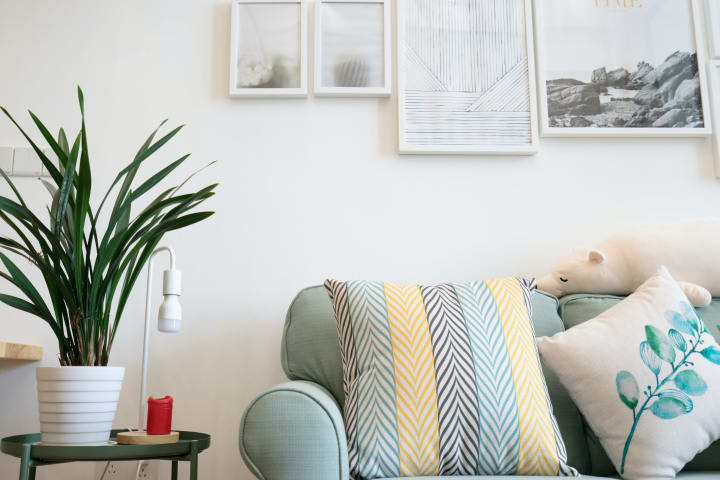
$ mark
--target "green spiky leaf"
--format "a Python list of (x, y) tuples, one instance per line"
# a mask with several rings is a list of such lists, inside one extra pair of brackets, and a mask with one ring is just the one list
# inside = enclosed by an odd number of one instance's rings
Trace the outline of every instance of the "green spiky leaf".
[[(135, 187), (135, 179), (145, 162), (179, 132), (182, 126), (175, 128), (155, 142), (155, 137), (164, 121), (144, 142), (131, 162), (121, 170), (103, 196), (98, 209), (94, 210), (90, 203), (93, 187), (84, 94), (78, 86), (77, 95), (81, 116), (81, 127), (71, 146), (64, 128), (55, 137), (36, 115), (30, 111), (32, 122), (58, 158), (59, 166), (53, 163), (5, 108), (0, 108), (28, 141), (50, 175), (51, 181), (42, 180), (51, 197), (51, 203), (42, 209), (49, 211), (48, 226), (32, 212), (11, 180), (0, 170), (0, 174), (10, 187), (18, 201), (0, 196), (0, 219), (17, 239), (0, 237), (0, 276), (24, 296), (0, 294), (0, 302), (41, 318), (51, 327), (58, 340), (61, 365), (106, 365), (118, 325), (131, 291), (153, 251), (167, 232), (189, 226), (208, 218), (213, 212), (193, 212), (195, 208), (213, 196), (216, 184), (190, 193), (178, 193), (184, 182), (145, 199), (172, 172), (184, 163), (188, 155), (163, 167)], [(26, 264), (38, 268), (47, 296), (22, 271)], [(133, 219), (131, 214), (135, 202), (147, 206)], [(106, 201), (113, 201), (113, 209), (101, 218)], [(20, 267), (9, 256), (17, 256), (24, 264)]]

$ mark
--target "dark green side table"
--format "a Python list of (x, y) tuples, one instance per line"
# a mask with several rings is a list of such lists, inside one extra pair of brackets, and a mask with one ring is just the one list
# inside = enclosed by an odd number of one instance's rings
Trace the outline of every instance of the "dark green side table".
[[(198, 454), (210, 446), (210, 435), (196, 432), (180, 431), (180, 440), (176, 443), (156, 445), (126, 445), (112, 444), (97, 446), (65, 446), (43, 445), (39, 443), (41, 437), (39, 433), (12, 436), (3, 438), (0, 444), (0, 450), (4, 453), (17, 457), (21, 459), (19, 480), (34, 480), (36, 467), (40, 466), (79, 461), (121, 461), (144, 460), (165, 460), (172, 461), (172, 480), (177, 480), (178, 466), (179, 461), (190, 462), (190, 480), (198, 480)], [(118, 432), (123, 432), (128, 430), (113, 430), (110, 439), (114, 441)]]

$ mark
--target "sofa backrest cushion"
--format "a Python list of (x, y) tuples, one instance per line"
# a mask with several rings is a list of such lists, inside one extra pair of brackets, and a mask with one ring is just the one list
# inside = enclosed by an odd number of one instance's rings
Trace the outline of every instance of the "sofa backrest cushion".
[[(290, 307), (286, 319), (281, 348), (282, 366), (289, 379), (311, 381), (319, 384), (331, 392), (342, 408), (344, 401), (342, 382), (343, 374), (337, 327), (330, 301), (324, 287), (318, 286), (304, 289), (296, 297)], [(544, 368), (545, 377), (556, 418), (567, 448), (568, 464), (585, 474), (589, 469), (589, 458), (581, 418), (577, 409), (550, 369)], [(533, 296), (533, 325), (537, 336), (550, 336), (563, 330), (563, 324), (558, 314), (558, 302), (556, 298), (538, 290)]]
[[(622, 301), (623, 297), (607, 295), (587, 294), (577, 294), (563, 297), (559, 303), (559, 312), (566, 330), (593, 318)], [(585, 423), (585, 429), (591, 464), (590, 474), (598, 476), (618, 475), (615, 469), (595, 435)], [(694, 460), (687, 464), (684, 471), (702, 471), (717, 470), (720, 466), (720, 442), (715, 442), (708, 449), (696, 456)], [(698, 308), (697, 313), (703, 320), (707, 328), (719, 343), (720, 341), (720, 299), (714, 299), (708, 307)]]

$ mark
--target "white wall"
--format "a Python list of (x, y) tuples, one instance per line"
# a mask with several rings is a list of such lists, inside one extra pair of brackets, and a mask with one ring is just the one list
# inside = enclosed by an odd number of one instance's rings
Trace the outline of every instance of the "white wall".
[[(0, 0), (0, 102), (31, 126), (24, 109), (30, 108), (51, 125), (78, 126), (74, 85), (85, 88), (96, 197), (162, 118), (189, 126), (160, 156), (164, 162), (192, 150), (195, 167), (214, 159), (220, 162), (193, 185), (219, 180), (222, 184), (210, 206), (218, 212), (212, 220), (166, 239), (176, 247), (184, 277), (184, 325), (179, 336), (153, 333), (149, 377), (150, 394), (172, 394), (175, 398), (175, 427), (211, 432), (214, 444), (201, 458), (201, 478), (250, 478), (237, 451), (238, 422), (245, 405), (262, 390), (285, 379), (279, 364), (279, 342), (286, 309), (297, 290), (330, 276), (424, 282), (461, 281), (498, 275), (544, 274), (556, 257), (575, 245), (589, 243), (634, 224), (662, 219), (716, 214), (720, 187), (713, 177), (710, 141), (691, 139), (543, 139), (539, 156), (529, 158), (401, 157), (396, 154), (396, 100), (364, 99), (230, 100), (226, 94), (230, 2), (213, 0), (33, 1)], [(36, 430), (37, 423), (34, 364), (0, 361), (0, 436)], [(140, 280), (115, 341), (111, 364), (127, 367), (117, 427), (134, 423), (138, 396), (144, 287)], [(56, 364), (57, 348), (50, 330), (40, 320), (1, 307), (0, 339), (44, 345), (44, 364)], [(92, 478), (90, 467), (72, 466), (40, 468), (38, 479)], [(39, 209), (48, 201), (38, 180), (21, 179), (17, 183)], [(22, 138), (4, 119), (0, 123), (0, 145), (22, 145)], [(18, 461), (0, 456), (0, 478), (17, 476)]]

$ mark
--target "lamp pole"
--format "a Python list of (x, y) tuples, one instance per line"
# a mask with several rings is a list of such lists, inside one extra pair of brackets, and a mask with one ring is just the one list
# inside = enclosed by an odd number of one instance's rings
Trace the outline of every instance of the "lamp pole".
[(142, 364), (142, 375), (140, 395), (140, 403), (138, 423), (138, 430), (143, 431), (145, 412), (148, 357), (152, 308), (151, 292), (153, 276), (153, 262), (156, 256), (164, 251), (170, 255), (170, 270), (164, 271), (163, 293), (164, 299), (159, 311), (159, 330), (165, 332), (176, 332), (180, 330), (181, 310), (178, 299), (181, 293), (181, 272), (176, 269), (176, 258), (175, 251), (170, 247), (163, 246), (156, 249), (151, 255), (148, 262), (148, 268), (145, 313), (145, 325)]

